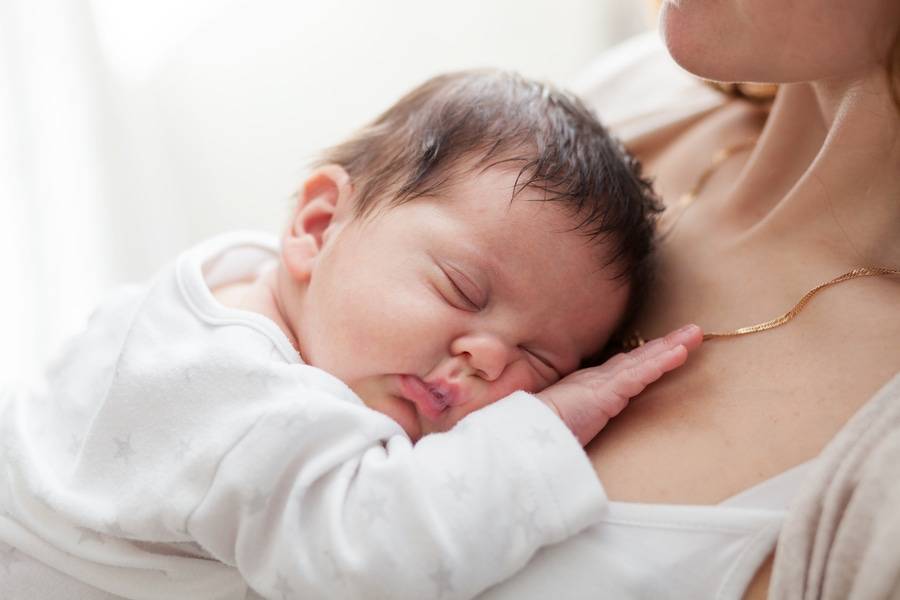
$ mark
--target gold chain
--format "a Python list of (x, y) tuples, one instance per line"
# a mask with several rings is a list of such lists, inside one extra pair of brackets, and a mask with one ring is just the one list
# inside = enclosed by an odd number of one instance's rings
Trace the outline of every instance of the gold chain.
[[(704, 341), (712, 339), (734, 337), (756, 333), (776, 328), (789, 322), (800, 313), (803, 309), (818, 292), (828, 287), (847, 281), (861, 277), (872, 276), (900, 276), (900, 270), (886, 267), (858, 267), (831, 280), (814, 287), (803, 296), (792, 309), (777, 318), (750, 326), (740, 328), (730, 331), (705, 333), (703, 337)], [(623, 340), (622, 344), (625, 349), (633, 349), (646, 343), (639, 331), (634, 329), (628, 337)]]
[[(860, 277), (873, 276), (900, 276), (900, 270), (886, 267), (858, 267), (817, 286), (806, 293), (791, 310), (774, 319), (753, 325), (723, 332), (711, 332), (704, 334), (703, 340), (734, 337), (756, 333), (780, 327), (795, 318), (817, 293), (825, 288)], [(723, 162), (736, 153), (754, 146), (758, 138), (743, 140), (718, 150), (705, 170), (700, 174), (692, 188), (681, 196), (674, 206), (680, 209), (662, 234), (661, 239), (670, 234), (690, 204), (694, 202), (714, 172), (720, 167)], [(624, 349), (629, 350), (642, 345), (646, 342), (638, 330), (635, 329), (621, 341)]]
[[(673, 206), (667, 208), (661, 219), (661, 223), (664, 227), (659, 239), (667, 237), (675, 227), (686, 210), (696, 199), (711, 177), (722, 164), (730, 157), (740, 152), (754, 147), (759, 138), (753, 137), (736, 142), (717, 150), (712, 157), (710, 163), (698, 177), (690, 190), (682, 194)], [(675, 215), (667, 220), (671, 222), (665, 223), (669, 214)], [(678, 212), (668, 212), (674, 209)]]
[(818, 292), (825, 288), (856, 278), (870, 276), (893, 276), (900, 275), (900, 270), (882, 267), (858, 267), (831, 280), (821, 284), (807, 292), (791, 310), (777, 318), (765, 322), (731, 331), (721, 332), (712, 332), (704, 334), (703, 339), (705, 340), (717, 338), (732, 337), (760, 332), (781, 326), (792, 320)]

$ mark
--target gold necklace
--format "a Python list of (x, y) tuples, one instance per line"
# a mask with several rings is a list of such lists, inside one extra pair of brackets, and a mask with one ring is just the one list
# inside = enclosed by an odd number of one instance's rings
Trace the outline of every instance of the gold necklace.
[[(736, 337), (760, 332), (780, 327), (795, 318), (819, 291), (837, 284), (861, 277), (874, 276), (900, 276), (900, 270), (886, 267), (857, 267), (811, 289), (787, 312), (776, 318), (753, 325), (729, 331), (704, 333), (703, 340)], [(720, 149), (714, 154), (710, 163), (697, 179), (694, 185), (689, 191), (682, 195), (674, 206), (680, 209), (672, 221), (661, 235), (661, 239), (669, 235), (688, 207), (697, 197), (715, 171), (726, 159), (743, 150), (753, 147), (758, 138), (750, 138)], [(643, 345), (646, 341), (637, 329), (633, 329), (621, 342), (623, 349), (629, 350)]]
[[(729, 331), (704, 333), (703, 341), (713, 339), (735, 337), (761, 332), (779, 327), (789, 322), (798, 315), (813, 297), (823, 289), (847, 281), (861, 277), (874, 276), (900, 276), (900, 269), (896, 269), (884, 267), (857, 267), (852, 270), (819, 285), (808, 291), (797, 303), (794, 307), (784, 314), (776, 318), (757, 324)], [(630, 350), (643, 345), (646, 341), (636, 328), (622, 341), (622, 345), (625, 350)]]
[[(740, 152), (754, 147), (758, 139), (757, 136), (739, 141), (718, 149), (713, 155), (709, 164), (698, 177), (690, 190), (682, 194), (676, 202), (663, 213), (661, 220), (662, 231), (659, 235), (660, 240), (665, 239), (673, 230), (686, 210), (696, 199), (716, 170), (730, 157)], [(670, 213), (673, 208), (678, 211)], [(666, 218), (670, 214), (675, 216)]]

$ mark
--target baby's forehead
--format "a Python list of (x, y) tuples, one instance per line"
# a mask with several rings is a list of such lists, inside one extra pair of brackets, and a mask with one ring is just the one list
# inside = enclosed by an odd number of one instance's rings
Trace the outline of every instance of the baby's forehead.
[(511, 244), (515, 247), (522, 243), (530, 247), (536, 246), (545, 254), (569, 253), (573, 246), (592, 252), (596, 260), (583, 265), (588, 272), (597, 273), (608, 268), (614, 260), (615, 251), (606, 236), (594, 235), (586, 225), (586, 212), (583, 207), (584, 203), (572, 198), (564, 198), (551, 189), (537, 185), (521, 186), (523, 175), (521, 171), (506, 165), (487, 168), (473, 168), (459, 176), (434, 197), (437, 202), (447, 202), (468, 225), (470, 237), (500, 244), (496, 249), (502, 253), (503, 245)]
[(606, 336), (623, 311), (628, 288), (618, 274), (611, 247), (603, 239), (591, 239), (578, 228), (578, 216), (568, 207), (544, 198), (541, 190), (524, 190), (511, 199), (509, 192), (514, 178), (509, 173), (486, 171), (459, 182), (452, 193), (431, 200), (435, 214), (423, 210), (429, 226), (428, 243), (439, 259), (464, 272), (475, 284), (484, 286), (524, 319), (530, 319), (535, 330), (556, 331), (576, 339), (583, 356), (596, 351), (597, 338)]

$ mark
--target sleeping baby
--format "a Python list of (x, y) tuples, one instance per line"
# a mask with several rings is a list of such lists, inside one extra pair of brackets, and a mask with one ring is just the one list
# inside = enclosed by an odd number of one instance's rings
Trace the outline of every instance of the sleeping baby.
[[(540, 547), (558, 542), (591, 524), (604, 511), (605, 493), (581, 447), (647, 385), (681, 364), (700, 341), (700, 330), (692, 325), (597, 366), (585, 367), (636, 309), (649, 277), (656, 200), (634, 164), (579, 101), (547, 86), (505, 72), (479, 71), (438, 76), (412, 91), (352, 138), (325, 152), (305, 180), (281, 240), (254, 231), (223, 235), (191, 248), (147, 284), (123, 290), (94, 312), (86, 330), (68, 344), (41, 384), (0, 406), (0, 541), (22, 561), (5, 569), (14, 597), (61, 598), (470, 598), (519, 570)], [(56, 595), (39, 586), (62, 577), (68, 582)]]

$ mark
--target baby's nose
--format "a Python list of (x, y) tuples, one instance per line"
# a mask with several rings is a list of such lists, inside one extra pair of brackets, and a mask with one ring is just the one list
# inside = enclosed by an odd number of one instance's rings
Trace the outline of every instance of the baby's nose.
[(512, 358), (513, 349), (497, 336), (486, 334), (461, 336), (451, 344), (451, 351), (454, 356), (461, 357), (470, 368), (480, 377), (488, 381), (493, 381), (500, 377)]

